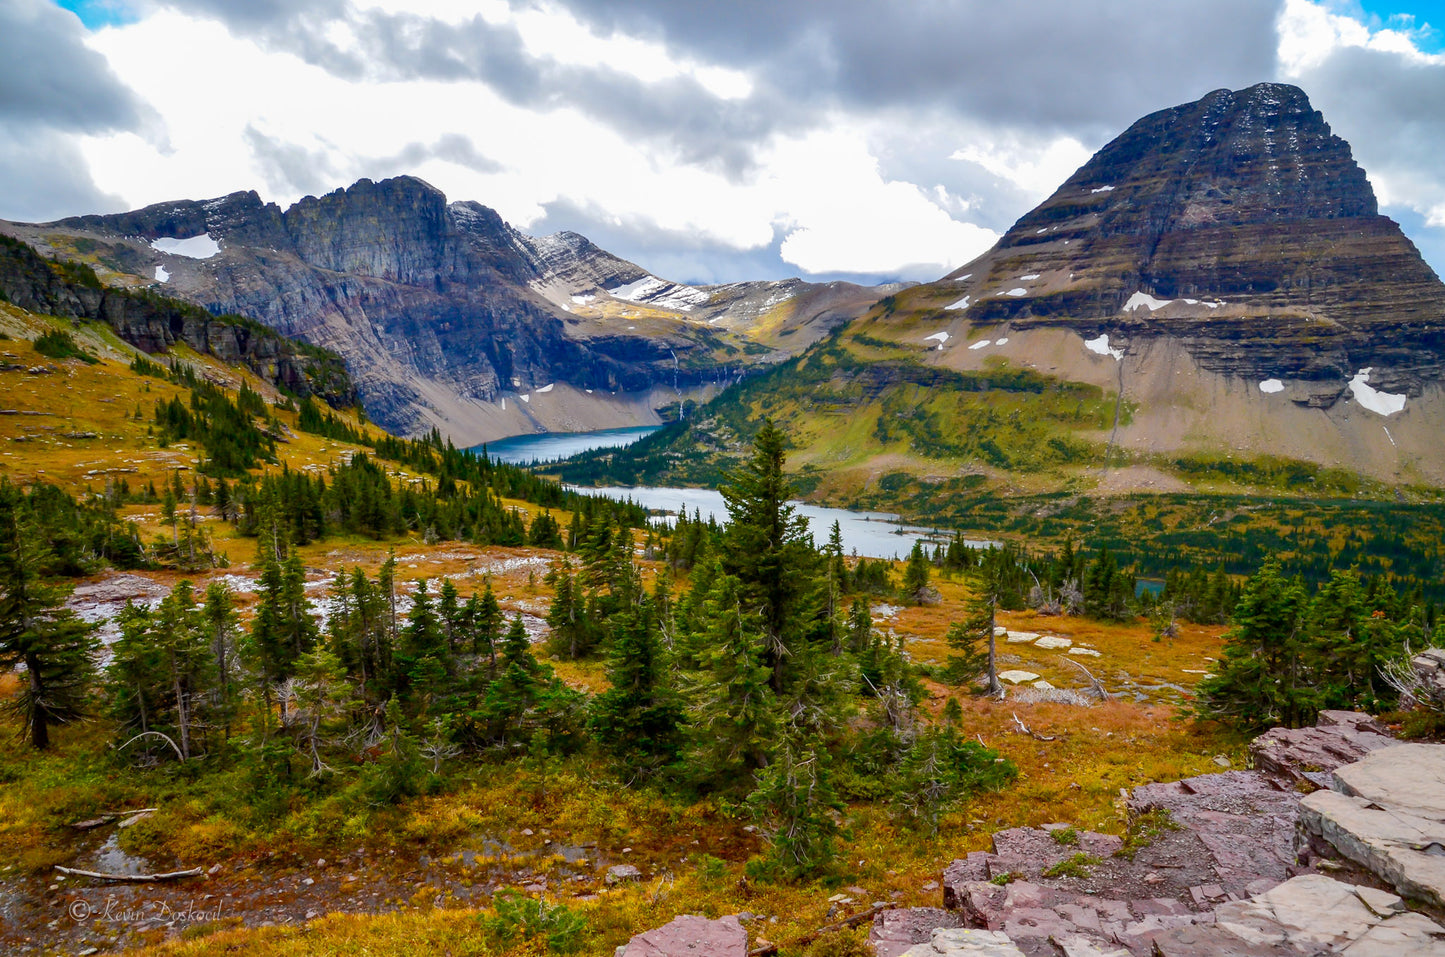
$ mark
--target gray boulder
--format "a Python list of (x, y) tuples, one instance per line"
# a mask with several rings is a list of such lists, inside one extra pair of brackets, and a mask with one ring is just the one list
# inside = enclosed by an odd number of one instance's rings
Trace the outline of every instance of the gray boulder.
[(991, 930), (956, 928), (941, 928), (933, 931), (929, 942), (919, 944), (905, 951), (902, 957), (1027, 957), (1006, 934)]
[(1292, 957), (1339, 954), (1348, 957), (1424, 957), (1445, 953), (1445, 928), (1420, 915), (1406, 911), (1402, 900), (1388, 892), (1345, 884), (1320, 874), (1302, 875), (1250, 900), (1224, 904), (1215, 910), (1212, 923), (1200, 923), (1163, 932), (1153, 938), (1157, 957), (1218, 957), (1225, 954), (1240, 957)]
[(1402, 894), (1445, 908), (1445, 745), (1399, 744), (1373, 752), (1360, 761), (1337, 770), (1334, 775), (1335, 789), (1316, 792), (1302, 799), (1298, 841), (1303, 845), (1324, 841), (1345, 857), (1370, 870)]

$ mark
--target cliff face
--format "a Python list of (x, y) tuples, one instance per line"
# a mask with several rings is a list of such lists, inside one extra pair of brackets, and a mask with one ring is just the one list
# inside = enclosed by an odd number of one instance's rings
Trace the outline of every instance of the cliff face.
[(1370, 368), (1372, 386), (1415, 397), (1442, 373), (1445, 288), (1395, 223), (1381, 215), (1365, 173), (1298, 87), (1265, 83), (1243, 91), (1215, 91), (1201, 100), (1146, 116), (1098, 152), (1046, 201), (1020, 219), (989, 253), (936, 284), (940, 296), (971, 296), (965, 315), (977, 324), (1011, 323), (1020, 328), (1056, 325), (1094, 335), (1105, 333), (1135, 347), (1160, 336), (1179, 339), (1202, 368), (1224, 375), (1295, 382), (1299, 401), (1328, 406), (1361, 369)]
[[(307, 197), (285, 211), (247, 191), (208, 201), (182, 201), (111, 216), (85, 216), (45, 225), (4, 224), (4, 229), (49, 253), (90, 261), (118, 278), (141, 279), (217, 313), (239, 312), (283, 333), (343, 354), (371, 418), (396, 433), (415, 434), (437, 427), (461, 444), (543, 429), (579, 429), (660, 421), (658, 408), (707, 392), (745, 366), (805, 346), (839, 323), (862, 313), (881, 293), (845, 284), (749, 284), (745, 287), (686, 287), (660, 280), (571, 232), (535, 239), (512, 229), (493, 210), (474, 202), (453, 202), (420, 179), (402, 177), (377, 183), (365, 180), (321, 197)], [(151, 242), (200, 237), (215, 241), (198, 259), (157, 250)], [(758, 319), (782, 306), (786, 316), (767, 315), (765, 342), (750, 334)], [(802, 333), (779, 343), (777, 333)]]
[(237, 316), (218, 317), (191, 305), (155, 295), (105, 287), (87, 269), (57, 269), (24, 244), (11, 240), (0, 242), (0, 293), (10, 302), (31, 312), (105, 322), (124, 340), (148, 353), (161, 353), (179, 342), (233, 365), (244, 366), (274, 384), (300, 396), (314, 395), (337, 407), (348, 407), (357, 403), (357, 395), (339, 355), (296, 343), (265, 327)]

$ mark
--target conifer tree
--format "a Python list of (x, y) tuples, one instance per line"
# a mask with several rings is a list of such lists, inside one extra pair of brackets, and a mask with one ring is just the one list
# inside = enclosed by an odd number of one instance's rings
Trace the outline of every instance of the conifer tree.
[(736, 579), (717, 570), (702, 613), (702, 633), (697, 643), (702, 671), (692, 677), (688, 691), (688, 714), (691, 745), (688, 762), (689, 771), (696, 781), (734, 789), (750, 786), (752, 773), (766, 765), (779, 725), (775, 695), (770, 682), (771, 671), (762, 661), (764, 638), (758, 616), (744, 609)]
[(236, 684), (238, 668), (237, 648), (240, 631), (239, 617), (235, 609), (233, 593), (224, 581), (212, 581), (207, 588), (202, 618), (210, 643), (211, 656), (215, 673), (215, 700), (211, 710), (222, 723), (228, 735), (236, 712)]
[(950, 652), (948, 663), (949, 675), (956, 681), (970, 681), (981, 675), (986, 677), (986, 694), (997, 697), (1003, 692), (997, 676), (996, 643), (996, 616), (999, 600), (1000, 582), (998, 565), (993, 556), (984, 556), (972, 577), (970, 595), (966, 602), (964, 620), (951, 625), (946, 637)]
[(738, 597), (745, 606), (756, 611), (765, 644), (762, 658), (771, 671), (770, 681), (774, 694), (781, 694), (787, 681), (788, 658), (799, 657), (803, 643), (827, 639), (829, 626), (820, 589), (819, 560), (805, 521), (788, 502), (794, 492), (784, 474), (783, 434), (768, 420), (758, 433), (750, 460), (732, 474), (721, 490), (731, 518), (723, 540), (722, 569), (737, 580)]
[(1302, 627), (1305, 603), (1302, 584), (1285, 578), (1276, 559), (1269, 560), (1245, 585), (1228, 631), (1217, 674), (1200, 681), (1196, 708), (1202, 716), (1221, 718), (1251, 730), (1276, 724), (1297, 727), (1312, 723), (1319, 704), (1304, 658), (1306, 641)]
[(676, 759), (680, 748), (680, 728), (684, 714), (682, 704), (670, 681), (670, 658), (661, 639), (652, 599), (614, 617), (607, 666), (609, 689), (594, 700), (591, 724), (598, 740), (625, 766), (648, 776)]
[(26, 670), (19, 693), (8, 704), (8, 709), (18, 716), (36, 750), (49, 749), (51, 728), (85, 715), (95, 672), (94, 656), (98, 646), (92, 626), (76, 618), (63, 604), (70, 590), (42, 582), (40, 575), (50, 551), (35, 522), (23, 493), (6, 479), (0, 477), (0, 669), (13, 669), (23, 664)]
[(920, 540), (915, 542), (904, 570), (902, 589), (905, 600), (915, 604), (926, 604), (930, 597), (930, 571), (929, 562)]

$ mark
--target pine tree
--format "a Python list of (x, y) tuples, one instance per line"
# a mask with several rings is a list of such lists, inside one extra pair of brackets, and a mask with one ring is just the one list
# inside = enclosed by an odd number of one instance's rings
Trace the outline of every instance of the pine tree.
[(215, 666), (190, 581), (182, 580), (161, 603), (152, 617), (150, 640), (161, 656), (162, 677), (169, 689), (168, 709), (173, 720), (182, 761), (193, 755), (193, 731), (205, 713), (205, 705), (216, 684)]
[(688, 762), (689, 773), (699, 782), (732, 789), (748, 786), (753, 772), (765, 766), (778, 729), (777, 699), (770, 682), (770, 670), (762, 661), (764, 638), (757, 616), (744, 610), (736, 579), (717, 570), (702, 613), (702, 633), (698, 642), (702, 671), (691, 677), (688, 690), (689, 737), (691, 741)]
[(676, 760), (681, 745), (680, 730), (685, 711), (670, 681), (670, 658), (661, 639), (653, 602), (649, 600), (614, 618), (606, 672), (610, 687), (594, 700), (591, 725), (596, 737), (624, 767), (649, 775)]
[(95, 673), (94, 656), (98, 647), (92, 628), (62, 606), (70, 590), (41, 582), (40, 574), (50, 551), (35, 522), (22, 492), (6, 479), (0, 477), (0, 668), (12, 669), (23, 664), (26, 670), (21, 690), (7, 705), (20, 719), (36, 749), (49, 749), (51, 728), (83, 716), (87, 711)]
[(905, 600), (915, 604), (927, 604), (930, 597), (930, 568), (920, 540), (915, 542), (904, 572), (902, 591)]
[(215, 670), (215, 700), (210, 710), (222, 723), (228, 736), (236, 711), (236, 684), (238, 668), (237, 648), (240, 631), (239, 617), (235, 609), (233, 594), (223, 581), (212, 581), (207, 588), (202, 618), (210, 643), (211, 655)]
[(956, 681), (970, 681), (982, 674), (986, 677), (986, 694), (997, 697), (1003, 692), (997, 676), (996, 645), (996, 615), (999, 602), (1000, 580), (998, 565), (994, 556), (984, 556), (972, 577), (970, 594), (965, 605), (965, 620), (951, 625), (946, 637), (950, 652), (948, 663), (949, 675)]
[(1233, 626), (1227, 633), (1218, 673), (1199, 682), (1196, 709), (1201, 716), (1219, 718), (1251, 730), (1278, 724), (1296, 728), (1313, 722), (1319, 704), (1305, 658), (1306, 643), (1302, 625), (1306, 602), (1302, 585), (1284, 578), (1277, 560), (1271, 559), (1246, 583), (1233, 616)]
[(749, 609), (756, 609), (765, 644), (764, 659), (771, 672), (770, 682), (775, 695), (785, 690), (789, 659), (798, 657), (804, 643), (826, 639), (830, 625), (820, 592), (819, 560), (805, 521), (789, 503), (794, 491), (784, 475), (783, 435), (768, 420), (758, 434), (750, 460), (732, 474), (721, 490), (731, 518), (723, 540), (723, 570), (737, 579), (738, 597)]

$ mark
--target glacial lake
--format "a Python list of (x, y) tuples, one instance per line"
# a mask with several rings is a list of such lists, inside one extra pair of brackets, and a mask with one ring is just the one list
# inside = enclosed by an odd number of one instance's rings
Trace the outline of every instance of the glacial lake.
[(585, 432), (565, 433), (553, 432), (513, 436), (474, 448), (479, 452), (484, 448), (491, 460), (520, 465), (557, 461), (592, 449), (621, 447), (629, 445), (658, 430), (662, 426), (642, 426)]
[[(917, 540), (930, 544), (948, 539), (947, 533), (932, 529), (900, 524), (898, 516), (817, 506), (793, 501), (797, 514), (807, 518), (814, 540), (820, 544), (827, 540), (833, 523), (838, 521), (845, 552), (873, 558), (905, 558)], [(651, 510), (664, 512), (664, 520), (669, 520), (684, 509), (690, 517), (696, 510), (705, 519), (712, 515), (720, 523), (728, 520), (726, 505), (720, 492), (709, 489), (652, 487), (586, 487), (568, 486), (576, 491), (602, 495), (619, 500), (629, 499)], [(995, 543), (980, 541), (969, 541), (973, 547), (985, 547)]]

